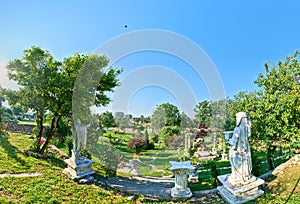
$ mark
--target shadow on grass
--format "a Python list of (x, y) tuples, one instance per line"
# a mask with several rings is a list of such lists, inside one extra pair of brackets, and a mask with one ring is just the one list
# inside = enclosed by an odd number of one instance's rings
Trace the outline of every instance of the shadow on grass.
[(300, 179), (300, 175), (295, 185), (288, 198), (285, 203), (286, 204), (287, 204), (291, 197), (294, 193), (297, 186), (298, 186)]
[(7, 154), (9, 158), (13, 159), (18, 163), (23, 166), (29, 166), (25, 161), (18, 156), (18, 154), (26, 155), (16, 147), (11, 144), (8, 140), (8, 137), (6, 136), (0, 136), (0, 145), (4, 150)]
[(58, 158), (54, 157), (47, 159), (47, 161), (50, 165), (55, 166), (56, 166), (62, 169), (66, 167), (66, 165), (64, 161)]

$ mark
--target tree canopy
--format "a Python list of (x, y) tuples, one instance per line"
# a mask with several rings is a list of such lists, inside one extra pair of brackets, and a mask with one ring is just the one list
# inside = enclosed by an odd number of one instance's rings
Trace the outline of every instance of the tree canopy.
[(106, 111), (107, 112), (103, 112), (100, 116), (100, 118), (101, 126), (104, 128), (108, 128), (106, 129), (113, 127), (117, 126), (116, 125), (115, 120), (113, 116), (112, 112)]
[[(14, 106), (19, 104), (26, 108), (36, 112), (37, 118), (37, 139), (40, 140), (43, 133), (43, 123), (45, 119), (45, 113), (48, 111), (52, 113), (51, 127), (46, 137), (46, 140), (41, 149), (38, 141), (36, 151), (44, 152), (50, 140), (62, 117), (66, 117), (70, 119), (74, 117), (82, 119), (83, 122), (88, 121), (88, 116), (90, 113), (90, 106), (95, 105), (99, 106), (108, 104), (110, 100), (106, 93), (112, 91), (119, 83), (116, 77), (121, 71), (120, 69), (110, 68), (105, 72), (102, 70), (108, 65), (109, 59), (105, 56), (99, 56), (94, 54), (82, 55), (77, 53), (72, 56), (65, 59), (61, 62), (54, 59), (52, 55), (47, 51), (35, 46), (24, 51), (24, 56), (20, 59), (15, 59), (9, 62), (7, 67), (9, 79), (16, 81), (21, 88), (17, 91), (7, 91), (7, 98), (10, 104)], [(72, 116), (72, 106), (81, 107)], [(72, 100), (75, 94), (81, 100)], [(96, 87), (88, 86), (96, 82)], [(80, 83), (83, 79), (85, 83)], [(78, 84), (83, 85), (79, 88)], [(79, 72), (81, 73), (78, 79)]]
[(180, 113), (178, 109), (175, 105), (168, 103), (163, 103), (156, 108), (152, 115), (151, 120), (153, 129), (159, 132), (160, 131), (161, 131), (163, 127), (168, 126), (176, 126), (180, 127), (181, 119)]

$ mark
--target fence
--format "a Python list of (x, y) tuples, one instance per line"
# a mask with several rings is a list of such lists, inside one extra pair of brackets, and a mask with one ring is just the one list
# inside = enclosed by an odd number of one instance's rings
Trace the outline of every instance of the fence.
[[(199, 169), (197, 171), (199, 181), (205, 190), (206, 189), (210, 189), (214, 188), (218, 185), (217, 176), (231, 173), (231, 166), (229, 160), (225, 161), (219, 160), (221, 161), (215, 161), (211, 160), (209, 161), (203, 161), (200, 165)], [(253, 169), (255, 169), (256, 176), (259, 176), (271, 170), (270, 169), (268, 162), (266, 160), (262, 160), (264, 161), (256, 162), (256, 166), (253, 166)], [(274, 162), (275, 166), (276, 167), (285, 162), (290, 158), (288, 157), (294, 153), (290, 152), (288, 153), (283, 155), (276, 158), (274, 158)]]

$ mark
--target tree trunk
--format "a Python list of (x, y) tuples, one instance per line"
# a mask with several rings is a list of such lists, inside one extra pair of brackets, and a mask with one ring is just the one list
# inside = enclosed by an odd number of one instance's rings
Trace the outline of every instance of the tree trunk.
[(273, 150), (275, 149), (272, 145), (268, 145), (267, 154), (267, 159), (271, 170), (274, 170), (275, 168), (274, 160), (274, 156), (273, 156), (275, 151)]
[(41, 143), (40, 143), (43, 133), (44, 128), (43, 125), (43, 121), (44, 117), (43, 119), (43, 114), (40, 114), (37, 116), (38, 118), (37, 122), (36, 120), (37, 126), (39, 131), (37, 135), (37, 143), (38, 141), (36, 152), (39, 152), (40, 150)]
[(41, 154), (43, 154), (46, 149), (47, 148), (49, 143), (53, 136), (55, 130), (58, 126), (58, 124), (61, 118), (61, 116), (54, 116), (54, 117), (51, 122), (51, 125), (50, 130), (46, 137), (46, 140), (43, 145), (41, 150), (40, 151)]

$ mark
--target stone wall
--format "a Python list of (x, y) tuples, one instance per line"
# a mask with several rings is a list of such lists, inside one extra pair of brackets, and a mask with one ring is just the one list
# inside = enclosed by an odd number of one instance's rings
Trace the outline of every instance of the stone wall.
[(36, 125), (21, 124), (17, 124), (19, 123), (12, 121), (8, 121), (10, 122), (5, 122), (5, 128), (7, 132), (17, 132), (25, 134), (31, 134), (34, 132), (32, 131), (35, 126)]

